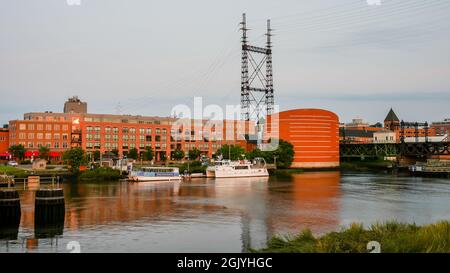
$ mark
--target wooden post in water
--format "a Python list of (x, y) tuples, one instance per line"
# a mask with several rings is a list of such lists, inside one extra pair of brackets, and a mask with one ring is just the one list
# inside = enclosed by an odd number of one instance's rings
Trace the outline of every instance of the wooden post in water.
[(4, 239), (15, 240), (17, 239), (19, 224), (20, 226), (21, 212), (21, 208), (19, 194), (16, 190), (12, 189), (6, 189), (4, 190), (0, 190), (0, 239)]
[(46, 238), (53, 237), (56, 235), (62, 235), (64, 226), (65, 212), (65, 207), (64, 194), (63, 189), (52, 188), (50, 189), (40, 189), (36, 191), (35, 204), (35, 238)]

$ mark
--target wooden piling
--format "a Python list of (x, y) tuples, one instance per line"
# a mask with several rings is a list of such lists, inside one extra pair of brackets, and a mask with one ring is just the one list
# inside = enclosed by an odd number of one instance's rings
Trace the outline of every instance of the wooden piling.
[(45, 238), (52, 237), (56, 235), (62, 235), (64, 226), (65, 212), (65, 207), (64, 194), (63, 189), (55, 189), (40, 189), (36, 191), (35, 200), (35, 234), (36, 238)]
[(13, 240), (17, 239), (19, 224), (20, 226), (21, 213), (21, 209), (19, 193), (15, 190), (11, 189), (0, 190), (0, 239), (9, 239)]

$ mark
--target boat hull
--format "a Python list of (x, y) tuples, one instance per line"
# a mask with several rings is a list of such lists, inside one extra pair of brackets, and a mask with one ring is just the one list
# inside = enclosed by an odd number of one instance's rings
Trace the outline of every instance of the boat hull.
[(224, 178), (228, 178), (249, 177), (268, 177), (269, 175), (268, 171), (265, 169), (261, 169), (259, 170), (254, 170), (250, 171), (246, 170), (240, 171), (219, 171), (221, 170), (211, 171), (207, 172), (207, 177)]
[(138, 182), (142, 182), (161, 181), (178, 181), (182, 179), (182, 177), (178, 176), (170, 176), (165, 177), (163, 176), (155, 176), (151, 177), (147, 176), (132, 176), (128, 178), (131, 181)]

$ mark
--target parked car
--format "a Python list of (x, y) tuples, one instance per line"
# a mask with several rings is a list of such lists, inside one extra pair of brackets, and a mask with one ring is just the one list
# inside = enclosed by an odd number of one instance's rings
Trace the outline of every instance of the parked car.
[(8, 164), (8, 166), (12, 166), (15, 167), (19, 165), (16, 161), (9, 161)]

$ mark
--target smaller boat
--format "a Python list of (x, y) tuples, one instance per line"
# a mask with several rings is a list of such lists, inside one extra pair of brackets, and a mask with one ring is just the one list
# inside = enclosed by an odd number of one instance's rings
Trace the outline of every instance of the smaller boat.
[(129, 173), (128, 180), (137, 182), (152, 181), (174, 181), (181, 180), (181, 177), (179, 173), (179, 169), (175, 167), (143, 167), (135, 168), (133, 167)]
[(246, 160), (234, 161), (226, 160), (222, 160), (216, 161), (214, 166), (209, 166), (206, 171), (206, 177), (225, 178), (250, 177), (265, 177), (269, 175), (264, 158), (254, 158), (253, 162)]

